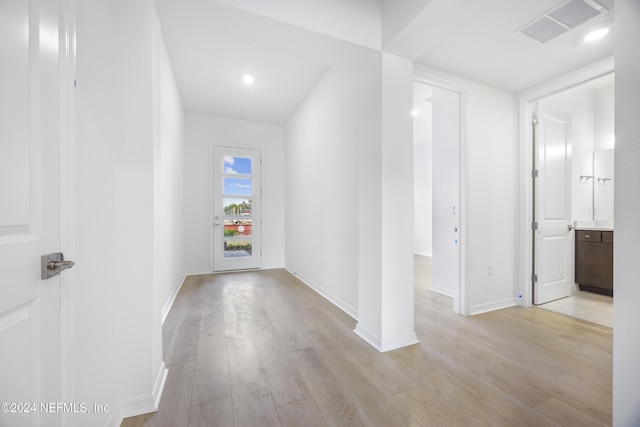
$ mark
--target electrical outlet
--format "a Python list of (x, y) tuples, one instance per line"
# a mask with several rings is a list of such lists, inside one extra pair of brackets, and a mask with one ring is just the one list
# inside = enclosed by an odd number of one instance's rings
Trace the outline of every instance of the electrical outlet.
[(488, 274), (489, 276), (493, 276), (494, 272), (494, 266), (493, 264), (489, 264), (488, 267)]

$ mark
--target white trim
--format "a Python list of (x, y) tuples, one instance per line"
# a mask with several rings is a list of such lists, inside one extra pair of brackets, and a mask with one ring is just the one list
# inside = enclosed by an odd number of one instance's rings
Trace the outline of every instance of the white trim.
[(419, 341), (415, 332), (413, 332), (405, 336), (382, 340), (377, 336), (373, 334), (361, 325), (359, 322), (353, 332), (369, 344), (375, 349), (380, 352), (386, 352), (411, 345), (418, 344)]
[(436, 285), (432, 284), (430, 288), (431, 291), (435, 292), (448, 297), (455, 298), (455, 293), (451, 291), (452, 290), (446, 288), (442, 288)]
[(163, 361), (157, 375), (152, 394), (153, 400), (153, 404), (154, 410), (158, 410), (160, 402), (164, 389), (169, 371)]
[(382, 342), (382, 347), (381, 352), (385, 352), (412, 345), (420, 343), (415, 332), (412, 332), (404, 336), (397, 337), (390, 339), (384, 339)]
[(179, 284), (166, 302), (162, 310), (161, 315), (161, 324), (163, 325), (177, 296), (183, 285), (188, 275), (184, 273), (182, 279)]
[(459, 314), (467, 316), (471, 313), (468, 304), (468, 287), (466, 282), (467, 260), (467, 217), (466, 213), (467, 203), (468, 174), (467, 149), (467, 131), (469, 123), (468, 87), (461, 83), (456, 83), (450, 78), (441, 76), (437, 70), (428, 69), (424, 68), (414, 68), (414, 81), (457, 93), (460, 97), (460, 142), (457, 152), (459, 163), (459, 176), (455, 176), (458, 198), (457, 203), (459, 211), (456, 219), (459, 232), (458, 246), (458, 252), (454, 259), (454, 286), (454, 311)]
[(531, 281), (532, 269), (532, 239), (531, 235), (532, 209), (532, 193), (530, 184), (532, 159), (532, 148), (530, 119), (531, 115), (530, 103), (615, 71), (614, 57), (610, 56), (586, 66), (570, 72), (517, 94), (518, 99), (519, 165), (519, 192), (518, 219), (517, 223), (518, 231), (517, 239), (518, 243), (517, 262), (517, 298), (519, 305), (527, 307), (532, 306), (532, 285)]
[(358, 322), (353, 332), (357, 334), (361, 338), (369, 344), (375, 349), (380, 352), (383, 352), (382, 347), (381, 338), (376, 335), (372, 333), (362, 326), (360, 322)]
[(190, 270), (185, 270), (184, 275), (185, 276), (204, 275), (208, 274), (212, 274), (212, 270), (211, 272), (209, 269), (188, 269)]
[(303, 283), (312, 289), (334, 305), (339, 308), (355, 320), (357, 320), (357, 310), (350, 305), (343, 301), (339, 298), (323, 289), (317, 285), (312, 281), (300, 275), (293, 270), (289, 267), (285, 266), (285, 270), (297, 278)]
[(210, 263), (208, 272), (213, 274), (215, 266), (214, 256), (214, 231), (213, 227), (214, 221), (214, 166), (214, 150), (216, 146), (215, 144), (211, 144), (209, 148), (209, 178), (208, 182), (209, 210), (209, 221), (208, 226), (210, 236), (208, 250), (209, 248), (209, 259)]
[(168, 370), (162, 362), (155, 382), (152, 394), (148, 395), (143, 395), (118, 401), (115, 407), (110, 409), (110, 415), (105, 424), (105, 427), (119, 427), (125, 418), (156, 412), (160, 402), (168, 374)]
[(470, 309), (470, 314), (475, 315), (483, 313), (502, 309), (510, 307), (517, 306), (518, 302), (517, 298), (512, 297), (504, 299), (472, 306)]
[[(76, 206), (75, 189), (75, 150), (76, 146), (75, 133), (75, 89), (74, 84), (76, 73), (76, 0), (61, 0), (59, 4), (59, 33), (63, 43), (60, 47), (59, 59), (60, 63), (60, 160), (60, 250), (69, 259), (76, 259), (76, 245), (75, 210)], [(60, 276), (60, 347), (61, 355), (60, 376), (61, 380), (60, 389), (62, 402), (71, 402), (76, 401), (73, 370), (73, 350), (74, 346), (73, 333), (74, 326), (73, 315), (73, 284), (74, 272), (71, 270)], [(62, 412), (61, 421), (63, 425), (69, 424), (73, 414)]]

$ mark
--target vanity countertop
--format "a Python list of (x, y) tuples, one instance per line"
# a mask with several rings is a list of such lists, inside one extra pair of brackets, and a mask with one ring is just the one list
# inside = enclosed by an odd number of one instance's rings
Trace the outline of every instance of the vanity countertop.
[(612, 227), (576, 227), (573, 229), (577, 230), (582, 231), (614, 231), (614, 228)]

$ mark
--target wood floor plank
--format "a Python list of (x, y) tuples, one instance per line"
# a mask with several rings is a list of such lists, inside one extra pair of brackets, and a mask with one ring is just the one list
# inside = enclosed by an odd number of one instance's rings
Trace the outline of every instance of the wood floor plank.
[(328, 352), (324, 354), (334, 373), (339, 377), (344, 388), (356, 401), (361, 410), (360, 415), (366, 425), (382, 425), (387, 426), (404, 425), (400, 413), (401, 409), (393, 399), (393, 394), (384, 382), (378, 382), (376, 378), (369, 375), (366, 369), (362, 367), (349, 351), (341, 351), (339, 352)]
[(313, 348), (308, 348), (291, 353), (295, 363), (304, 379), (313, 398), (330, 425), (341, 426), (362, 426), (366, 425), (360, 414), (361, 410), (355, 398), (348, 393), (340, 379), (330, 368), (331, 362)]
[(269, 326), (261, 329), (259, 334), (254, 336), (254, 340), (264, 374), (270, 389), (274, 402), (277, 407), (306, 399), (310, 396), (309, 392), (305, 383), (289, 355), (288, 351), (284, 350), (281, 344), (281, 339), (278, 333), (273, 327)]
[(197, 351), (199, 339), (200, 321), (200, 317), (186, 320), (179, 325), (174, 331), (170, 343), (165, 363), (168, 366), (194, 360), (197, 358)]
[(202, 403), (227, 397), (231, 397), (231, 390), (229, 366), (226, 347), (199, 356), (196, 362), (194, 376), (193, 394), (191, 401), (191, 405), (197, 405)]
[(299, 427), (302, 422), (305, 427), (324, 427), (328, 425), (316, 403), (311, 397), (300, 401), (291, 403), (277, 408), (280, 420), (283, 427)]
[(252, 337), (241, 336), (243, 337), (227, 338), (227, 346), (229, 361), (235, 425), (240, 426), (279, 426), (280, 424), (275, 405), (257, 352)]
[(191, 396), (193, 385), (195, 361), (191, 361), (173, 365), (170, 367), (158, 411), (151, 416), (145, 425), (156, 427), (169, 427), (183, 425), (188, 425), (190, 408)]
[(191, 406), (188, 427), (233, 426), (234, 424), (234, 417), (233, 406), (231, 397), (219, 399)]
[[(563, 426), (599, 427), (603, 427), (609, 425), (601, 422), (582, 412), (573, 406), (568, 404), (557, 398), (553, 397), (536, 406), (535, 409), (551, 418)], [(589, 393), (585, 389), (584, 393)]]

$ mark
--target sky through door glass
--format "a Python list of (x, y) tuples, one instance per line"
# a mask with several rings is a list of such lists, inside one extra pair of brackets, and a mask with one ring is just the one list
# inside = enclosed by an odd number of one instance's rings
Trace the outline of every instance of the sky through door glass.
[(251, 175), (252, 169), (251, 158), (238, 157), (230, 156), (224, 156), (224, 174), (234, 174)]

